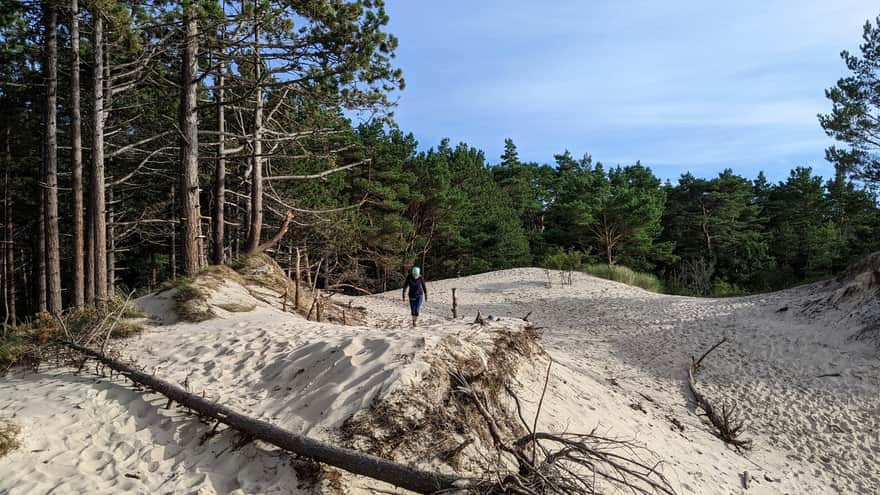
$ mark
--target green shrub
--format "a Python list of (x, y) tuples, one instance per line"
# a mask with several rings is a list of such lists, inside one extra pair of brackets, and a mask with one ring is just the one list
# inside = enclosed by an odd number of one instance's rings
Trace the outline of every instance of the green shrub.
[(654, 292), (662, 292), (663, 287), (660, 281), (656, 276), (652, 274), (634, 271), (626, 267), (618, 265), (596, 264), (581, 265), (579, 270), (594, 276), (623, 283), (628, 285), (635, 286)]
[(748, 292), (735, 285), (723, 280), (716, 280), (712, 289), (712, 297), (734, 297), (747, 295)]
[(575, 250), (566, 250), (559, 248), (543, 258), (541, 265), (542, 267), (554, 270), (567, 271), (571, 271), (580, 270), (587, 256), (587, 252)]

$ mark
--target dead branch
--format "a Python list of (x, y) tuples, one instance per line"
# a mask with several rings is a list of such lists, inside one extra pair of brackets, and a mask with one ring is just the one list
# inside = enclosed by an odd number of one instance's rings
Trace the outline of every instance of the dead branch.
[(272, 247), (282, 239), (288, 230), (290, 223), (293, 218), (293, 213), (289, 211), (285, 214), (283, 224), (272, 238), (261, 244), (257, 247), (254, 253), (261, 253)]
[(98, 362), (119, 373), (133, 382), (157, 393), (205, 418), (224, 424), (250, 438), (260, 440), (276, 446), (284, 450), (349, 472), (378, 480), (419, 493), (432, 493), (457, 487), (466, 489), (468, 481), (452, 476), (424, 471), (353, 450), (334, 446), (280, 428), (270, 423), (241, 414), (225, 406), (188, 392), (180, 387), (138, 370), (93, 350), (70, 342), (58, 342)]
[[(491, 481), (487, 481), (472, 489), (473, 493), (490, 494), (525, 494), (534, 495), (547, 493), (574, 494), (586, 494), (605, 493), (604, 486), (598, 486), (597, 480), (613, 489), (622, 489), (637, 495), (661, 494), (672, 495), (676, 493), (669, 482), (658, 470), (659, 463), (650, 464), (639, 459), (637, 450), (644, 450), (628, 442), (599, 436), (592, 432), (588, 434), (555, 433), (535, 432), (523, 416), (520, 401), (509, 387), (504, 387), (514, 400), (519, 418), (528, 433), (516, 439), (505, 440), (495, 418), (489, 411), (486, 396), (469, 383), (465, 374), (452, 370), (450, 376), (456, 386), (457, 393), (468, 398), (485, 422), (495, 446), (499, 451), (513, 457), (517, 465), (516, 472), (501, 472), (489, 473)], [(545, 383), (549, 383), (549, 368)], [(537, 456), (538, 448), (542, 456)]]
[(747, 450), (751, 448), (752, 440), (741, 438), (741, 434), (745, 431), (745, 422), (740, 416), (736, 403), (728, 404), (722, 404), (720, 412), (715, 408), (705, 395), (698, 390), (695, 377), (700, 368), (704, 359), (715, 349), (725, 342), (727, 338), (723, 339), (713, 346), (698, 359), (693, 358), (688, 369), (688, 384), (698, 406), (703, 409), (711, 424), (716, 428), (718, 437), (738, 450), (743, 449)]

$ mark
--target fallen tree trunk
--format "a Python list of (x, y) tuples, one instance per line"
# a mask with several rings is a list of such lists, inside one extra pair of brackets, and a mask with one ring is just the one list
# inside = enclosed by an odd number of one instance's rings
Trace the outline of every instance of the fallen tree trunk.
[(467, 487), (469, 481), (447, 475), (428, 472), (353, 450), (334, 446), (282, 429), (267, 422), (246, 416), (227, 407), (190, 393), (178, 386), (142, 372), (93, 350), (70, 342), (60, 343), (97, 361), (128, 378), (133, 382), (142, 385), (199, 414), (213, 419), (255, 439), (261, 440), (285, 450), (346, 471), (378, 480), (419, 493), (432, 493), (442, 490)]
[(745, 429), (744, 421), (738, 415), (736, 404), (730, 406), (722, 404), (720, 412), (711, 404), (707, 397), (698, 390), (696, 382), (696, 375), (700, 369), (703, 361), (710, 353), (728, 339), (724, 338), (713, 346), (698, 359), (693, 358), (688, 369), (688, 384), (698, 407), (702, 408), (713, 426), (717, 429), (717, 436), (727, 443), (732, 445), (737, 449), (751, 449), (751, 440), (739, 438)]

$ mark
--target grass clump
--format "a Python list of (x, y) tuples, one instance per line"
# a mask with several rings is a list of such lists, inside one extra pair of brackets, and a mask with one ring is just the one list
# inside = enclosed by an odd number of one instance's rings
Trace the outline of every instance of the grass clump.
[(658, 278), (652, 274), (642, 272), (638, 272), (624, 266), (603, 264), (588, 264), (580, 266), (579, 270), (594, 276), (623, 283), (628, 285), (635, 286), (654, 292), (662, 292), (663, 288), (662, 284)]
[[(226, 281), (234, 281), (244, 286), (246, 280), (230, 267), (223, 265), (212, 265), (198, 272), (195, 277), (181, 277), (167, 281), (161, 285), (159, 292), (173, 289), (177, 291), (175, 295), (175, 310), (179, 319), (183, 321), (196, 323), (205, 321), (218, 317), (209, 304), (210, 291), (220, 288)], [(242, 306), (232, 309), (222, 308), (232, 312), (245, 312), (253, 309)]]
[(175, 295), (175, 310), (179, 319), (183, 321), (196, 323), (209, 320), (215, 318), (216, 314), (212, 311), (208, 303), (208, 293), (204, 288), (200, 287), (190, 277), (182, 277), (174, 281), (174, 287), (177, 291)]
[(20, 432), (20, 427), (10, 419), (0, 418), (0, 458), (2, 458), (20, 446), (18, 439)]

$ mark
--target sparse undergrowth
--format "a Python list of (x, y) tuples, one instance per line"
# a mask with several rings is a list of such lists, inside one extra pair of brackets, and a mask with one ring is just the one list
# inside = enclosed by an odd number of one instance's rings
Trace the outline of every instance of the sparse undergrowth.
[(2, 458), (20, 446), (19, 440), (20, 428), (12, 419), (4, 418), (0, 418), (0, 458)]
[[(87, 306), (83, 308), (71, 310), (59, 317), (55, 317), (46, 312), (38, 313), (33, 320), (8, 329), (5, 337), (0, 337), (0, 373), (16, 365), (37, 365), (41, 359), (39, 349), (55, 339), (66, 338), (64, 326), (70, 335), (74, 339), (94, 329), (109, 315), (121, 313), (113, 325), (110, 338), (123, 338), (132, 336), (142, 331), (144, 327), (138, 320), (145, 317), (142, 311), (130, 303), (126, 304), (125, 298), (116, 293), (108, 302), (105, 310), (94, 306)], [(63, 328), (59, 320), (64, 322)]]

